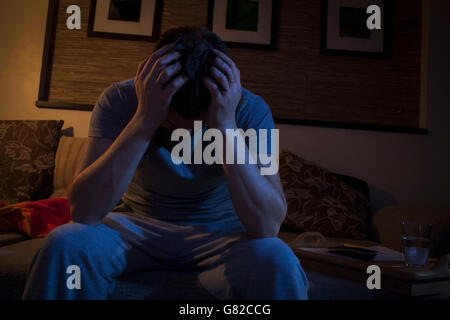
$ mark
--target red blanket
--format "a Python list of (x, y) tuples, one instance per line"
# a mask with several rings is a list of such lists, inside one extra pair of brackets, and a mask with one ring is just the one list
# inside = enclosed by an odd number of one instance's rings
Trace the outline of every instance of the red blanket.
[(53, 198), (30, 202), (24, 202), (16, 204), (9, 204), (0, 200), (0, 231), (17, 231), (31, 238), (37, 238), (46, 236), (51, 230), (60, 225), (67, 223), (71, 220), (70, 213), (70, 207), (66, 198)]

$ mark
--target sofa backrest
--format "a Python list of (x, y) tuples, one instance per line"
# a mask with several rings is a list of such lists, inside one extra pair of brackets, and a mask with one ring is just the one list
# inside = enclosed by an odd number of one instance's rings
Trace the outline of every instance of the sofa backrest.
[(86, 154), (88, 142), (88, 138), (83, 138), (62, 136), (57, 149), (55, 161), (55, 167), (53, 181), (53, 192), (50, 198), (61, 197), (65, 197), (67, 192), (68, 187), (72, 181), (76, 170)]

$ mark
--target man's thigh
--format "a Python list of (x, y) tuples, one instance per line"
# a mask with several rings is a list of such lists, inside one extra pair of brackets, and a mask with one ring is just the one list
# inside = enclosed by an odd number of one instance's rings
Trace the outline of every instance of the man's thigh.
[(142, 270), (148, 271), (155, 270), (168, 269), (172, 267), (180, 250), (180, 243), (182, 242), (183, 228), (154, 219), (146, 217), (142, 217), (130, 212), (111, 212), (102, 220), (102, 224), (120, 233), (121, 239), (126, 245), (126, 254), (127, 266), (123, 273), (135, 272)]
[[(248, 293), (251, 297), (291, 299), (305, 298), (308, 285), (308, 281), (298, 259), (286, 243), (278, 238), (251, 239), (243, 232), (237, 236), (231, 246), (224, 250), (212, 251), (208, 258), (199, 262), (198, 277), (202, 284), (211, 294), (220, 299), (243, 299)], [(223, 241), (228, 241), (230, 237), (225, 237)]]

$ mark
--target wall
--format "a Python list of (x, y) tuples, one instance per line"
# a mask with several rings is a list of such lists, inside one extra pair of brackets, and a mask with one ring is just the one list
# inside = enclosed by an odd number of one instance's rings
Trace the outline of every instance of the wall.
[[(365, 179), (371, 187), (373, 209), (395, 203), (430, 203), (450, 206), (450, 127), (447, 123), (450, 119), (450, 66), (448, 58), (450, 54), (450, 42), (444, 41), (450, 33), (450, 0), (430, 0), (428, 78), (428, 105), (427, 124), (431, 133), (427, 136), (313, 127), (280, 125), (282, 148), (286, 148), (333, 171), (356, 176)], [(67, 127), (74, 126), (75, 136), (86, 136), (90, 112), (38, 109), (33, 105), (37, 97), (48, 0), (17, 1), (0, 1), (0, 39), (2, 46), (0, 53), (0, 119), (64, 119)]]
[[(356, 123), (415, 128), (419, 127), (420, 103), (420, 84), (421, 0), (397, 0), (394, 12), (393, 55), (391, 59), (372, 59), (320, 54), (321, 2), (305, 0), (284, 0), (281, 7), (277, 51), (272, 51), (229, 48), (229, 52), (241, 70), (241, 81), (244, 86), (254, 92), (264, 96), (276, 118)], [(138, 63), (154, 50), (155, 42), (117, 40), (86, 36), (90, 0), (77, 0), (82, 12), (81, 31), (69, 30), (66, 25), (66, 9), (74, 0), (60, 0), (56, 30), (49, 96), (50, 101), (60, 101), (93, 105), (104, 88), (112, 82), (134, 77)], [(201, 26), (206, 26), (208, 0), (168, 0), (164, 2), (161, 27), (162, 32), (174, 27), (195, 24)]]
[(427, 81), (428, 91), (427, 124), (431, 134), (424, 136), (340, 129), (331, 129), (300, 126), (292, 126), (280, 125), (281, 145), (333, 171), (360, 177), (370, 184), (372, 205), (375, 210), (386, 205), (401, 203), (418, 203), (450, 205), (450, 78), (450, 43), (448, 39), (450, 32), (450, 0), (430, 0), (428, 40), (428, 77)]
[(16, 0), (12, 1), (0, 1), (0, 39), (1, 43), (0, 56), (0, 119), (6, 120), (17, 119), (65, 119), (65, 127), (74, 127), (75, 134), (81, 136), (87, 135), (88, 124), (90, 117), (90, 112), (86, 112), (62, 110), (38, 109), (34, 104), (38, 91), (47, 14), (48, 0)]

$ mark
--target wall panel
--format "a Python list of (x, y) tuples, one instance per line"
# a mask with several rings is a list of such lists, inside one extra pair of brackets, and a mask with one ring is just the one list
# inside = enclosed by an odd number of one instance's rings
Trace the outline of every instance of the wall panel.
[[(390, 127), (419, 128), (420, 102), (422, 0), (397, 0), (394, 15), (393, 58), (385, 60), (342, 56), (320, 55), (320, 30), (321, 8), (320, 1), (294, 0), (284, 0), (281, 5), (278, 51), (266, 51), (230, 48), (230, 54), (241, 70), (243, 86), (262, 96), (269, 104), (275, 118), (282, 119), (316, 121), (325, 123), (385, 126)], [(48, 100), (84, 104), (94, 104), (98, 96), (110, 83), (133, 77), (139, 62), (152, 52), (154, 43), (147, 42), (92, 38), (86, 36), (90, 0), (60, 0)], [(164, 0), (161, 32), (173, 27), (194, 24), (206, 26), (208, 0)], [(66, 29), (66, 9), (71, 3), (80, 5), (82, 12), (82, 30), (76, 31)]]

